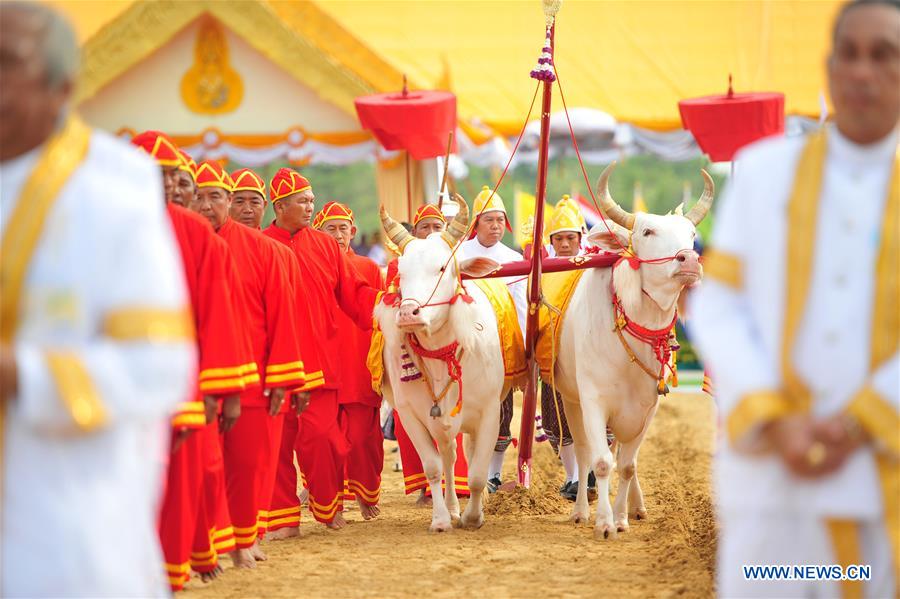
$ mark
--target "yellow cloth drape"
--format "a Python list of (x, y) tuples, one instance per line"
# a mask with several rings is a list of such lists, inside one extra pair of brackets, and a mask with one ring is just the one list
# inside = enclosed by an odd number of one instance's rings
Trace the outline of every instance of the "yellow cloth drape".
[(525, 383), (526, 368), (523, 337), (518, 324), (515, 307), (507, 285), (503, 281), (496, 279), (483, 279), (473, 281), (479, 289), (486, 295), (494, 309), (497, 317), (499, 339), (503, 357), (505, 380), (514, 388), (523, 388)]
[(535, 356), (540, 368), (542, 379), (548, 382), (552, 382), (556, 358), (559, 352), (560, 339), (562, 324), (567, 308), (577, 284), (584, 273), (584, 270), (543, 274), (541, 281), (541, 286), (545, 301), (555, 308), (560, 313), (550, 310), (547, 306), (542, 305), (539, 312), (539, 327), (537, 344)]

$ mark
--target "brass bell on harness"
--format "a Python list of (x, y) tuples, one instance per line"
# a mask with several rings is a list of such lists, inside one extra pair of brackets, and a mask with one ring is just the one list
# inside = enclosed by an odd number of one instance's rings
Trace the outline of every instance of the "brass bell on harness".
[(657, 390), (659, 395), (667, 396), (670, 391), (668, 384), (663, 380), (659, 380)]
[(441, 417), (442, 413), (442, 411), (440, 407), (437, 403), (435, 403), (430, 410), (430, 416), (433, 418), (437, 418)]

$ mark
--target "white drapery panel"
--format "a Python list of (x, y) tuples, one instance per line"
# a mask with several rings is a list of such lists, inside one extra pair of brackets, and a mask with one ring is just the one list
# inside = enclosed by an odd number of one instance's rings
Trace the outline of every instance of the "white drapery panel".
[[(280, 161), (301, 165), (310, 164), (344, 165), (362, 161), (395, 162), (403, 153), (386, 150), (372, 139), (354, 143), (334, 143), (300, 135), (292, 129), (282, 136), (273, 135), (271, 144), (242, 145), (239, 138), (232, 138), (214, 131), (207, 131), (199, 136), (199, 140), (183, 147), (195, 160), (226, 159), (253, 168)], [(692, 159), (702, 155), (691, 133), (685, 130), (656, 131), (616, 122), (611, 116), (599, 110), (574, 107), (569, 114), (583, 160), (588, 164), (605, 164), (629, 155), (650, 154), (668, 161), (682, 161)], [(451, 174), (458, 175), (471, 166), (486, 168), (504, 168), (517, 140), (494, 137), (480, 144), (475, 143), (459, 127), (456, 133), (458, 152), (451, 161)], [(550, 158), (575, 155), (568, 124), (563, 112), (551, 114)], [(538, 158), (539, 122), (535, 120), (526, 127), (522, 141), (511, 166), (536, 163)], [(816, 120), (797, 116), (787, 116), (785, 130), (788, 136), (804, 134), (820, 126)], [(133, 132), (123, 129), (119, 135), (129, 140)]]

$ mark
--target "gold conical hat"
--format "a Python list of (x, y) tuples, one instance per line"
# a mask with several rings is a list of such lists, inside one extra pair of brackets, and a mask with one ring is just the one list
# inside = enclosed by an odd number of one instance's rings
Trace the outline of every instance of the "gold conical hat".
[(560, 201), (556, 204), (553, 214), (549, 220), (546, 227), (546, 235), (547, 239), (554, 234), (568, 231), (582, 233), (585, 221), (577, 205), (572, 201), (568, 195), (564, 195)]
[(475, 215), (479, 215), (486, 212), (499, 211), (508, 214), (501, 196), (497, 193), (493, 192), (491, 188), (485, 185), (475, 199), (473, 210)]

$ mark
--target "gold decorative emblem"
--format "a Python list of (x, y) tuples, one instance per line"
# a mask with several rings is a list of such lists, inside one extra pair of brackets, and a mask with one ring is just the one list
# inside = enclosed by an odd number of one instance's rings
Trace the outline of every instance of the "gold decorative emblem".
[(183, 101), (194, 112), (202, 114), (222, 114), (235, 110), (242, 101), (244, 88), (241, 76), (229, 65), (229, 53), (225, 33), (220, 22), (211, 17), (206, 17), (200, 22), (194, 52), (194, 63), (181, 79), (181, 93)]

